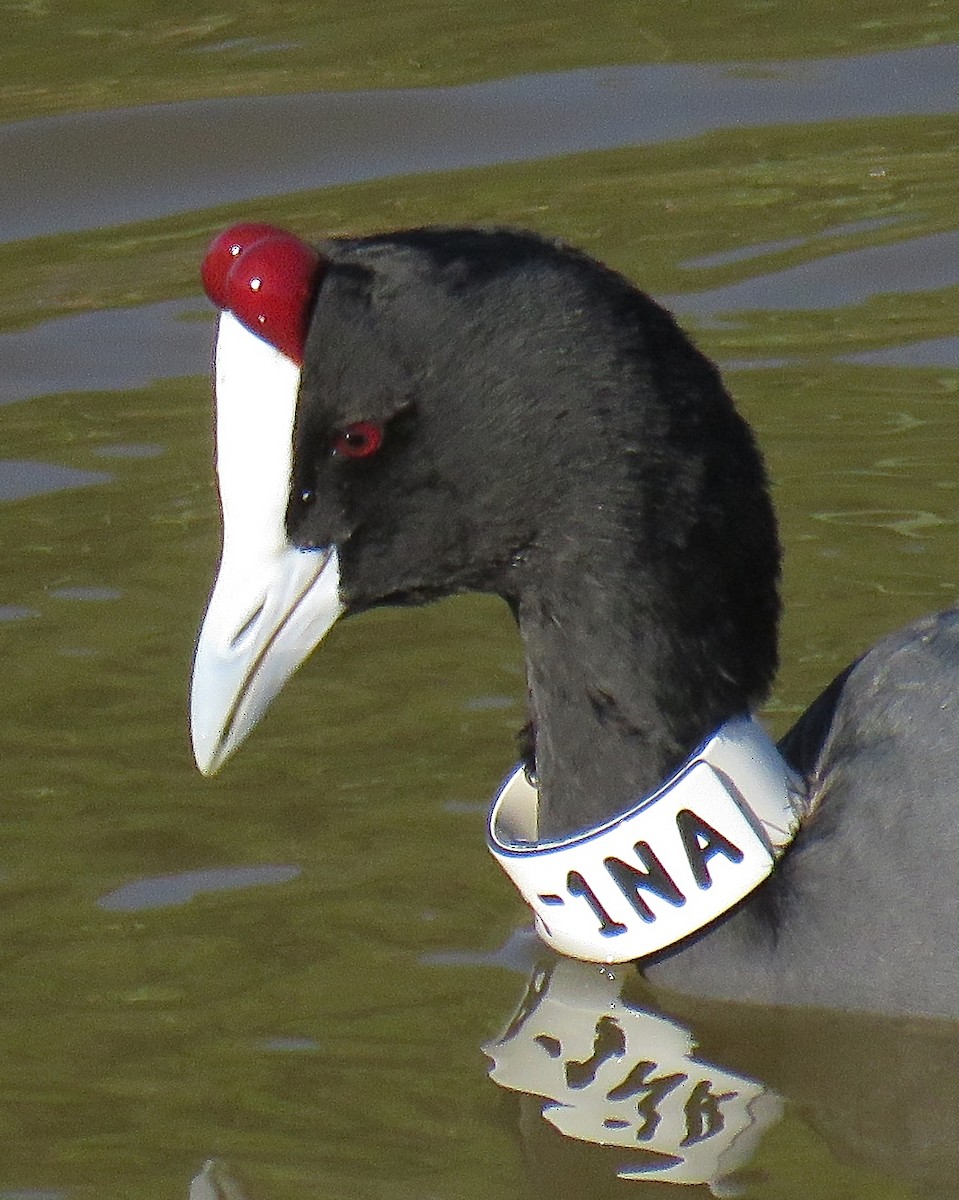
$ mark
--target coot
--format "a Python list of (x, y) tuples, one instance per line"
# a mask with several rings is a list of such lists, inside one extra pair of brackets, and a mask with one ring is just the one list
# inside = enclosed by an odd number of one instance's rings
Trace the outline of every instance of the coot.
[(217, 238), (203, 266), (207, 292), (222, 310), (216, 350), (217, 454), (224, 532), (222, 560), (197, 647), (192, 690), (192, 736), (200, 770), (215, 771), (245, 737), (288, 676), (340, 617), (381, 605), (410, 605), (470, 590), (500, 595), (515, 615), (525, 654), (530, 705), (522, 762), (495, 802), (490, 847), (532, 906), (541, 935), (562, 952), (597, 961), (639, 960), (653, 983), (716, 998), (953, 1016), (959, 1013), (959, 836), (956, 687), (959, 676), (959, 615), (926, 617), (878, 644), (832, 683), (776, 748), (753, 717), (777, 669), (779, 545), (762, 457), (714, 367), (663, 310), (622, 276), (565, 244), (513, 229), (423, 228), (308, 245), (270, 226), (240, 225)]

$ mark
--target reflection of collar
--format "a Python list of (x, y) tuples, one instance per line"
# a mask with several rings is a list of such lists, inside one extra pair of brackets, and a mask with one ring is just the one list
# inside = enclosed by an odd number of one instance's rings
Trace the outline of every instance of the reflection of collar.
[(622, 1153), (615, 1169), (620, 1178), (709, 1185), (712, 1195), (730, 1195), (722, 1180), (749, 1163), (765, 1131), (780, 1120), (784, 1108), (780, 1097), (759, 1083), (701, 1059), (690, 1031), (661, 1014), (636, 1008), (621, 996), (622, 981), (608, 968), (561, 960), (534, 972), (527, 994), (503, 1035), (482, 1047), (492, 1061), (490, 1076), (500, 1087), (545, 1098), (541, 1116), (567, 1138), (617, 1149)]
[(750, 716), (729, 720), (699, 747), (664, 785), (609, 822), (559, 841), (536, 842), (537, 789), (530, 785), (521, 766), (509, 777), (494, 801), (489, 818), (488, 843), (493, 854), (534, 911), (539, 936), (561, 954), (596, 962), (621, 962), (640, 959), (660, 951), (702, 929), (738, 903), (766, 878), (798, 829), (803, 801), (802, 785), (758, 722)]

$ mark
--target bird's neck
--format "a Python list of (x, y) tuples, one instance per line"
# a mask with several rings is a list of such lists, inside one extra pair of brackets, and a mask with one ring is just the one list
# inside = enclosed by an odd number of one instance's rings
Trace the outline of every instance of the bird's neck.
[[(775, 666), (775, 633), (741, 649), (749, 661), (739, 662), (719, 619), (711, 624), (705, 612), (690, 614), (685, 597), (664, 594), (676, 581), (655, 580), (655, 573), (626, 579), (621, 564), (610, 564), (608, 572), (573, 569), (555, 576), (539, 593), (525, 596), (515, 608), (525, 651), (535, 771), (540, 791), (539, 838), (557, 838), (608, 820), (663, 783), (701, 742), (725, 721), (750, 709), (765, 690)], [(755, 662), (756, 645), (771, 646), (769, 663)]]

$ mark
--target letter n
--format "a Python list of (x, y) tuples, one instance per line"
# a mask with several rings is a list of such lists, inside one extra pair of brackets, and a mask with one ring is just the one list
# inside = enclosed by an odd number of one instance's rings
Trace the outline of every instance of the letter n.
[(644, 921), (653, 922), (657, 916), (640, 895), (641, 890), (653, 893), (677, 907), (685, 904), (685, 898), (648, 844), (641, 841), (635, 844), (634, 851), (645, 869), (641, 870), (614, 857), (605, 858), (604, 863), (611, 877)]

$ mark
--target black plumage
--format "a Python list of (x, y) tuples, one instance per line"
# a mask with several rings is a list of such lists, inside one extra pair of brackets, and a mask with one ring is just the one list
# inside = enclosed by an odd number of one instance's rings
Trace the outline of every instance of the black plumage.
[[(624, 278), (570, 247), (519, 231), (433, 228), (330, 241), (320, 247), (328, 260), (309, 330), (296, 416), (287, 534), (296, 547), (338, 547), (340, 598), (347, 614), (386, 604), (414, 604), (469, 590), (501, 595), (516, 616), (527, 662), (530, 725), (523, 745), (541, 787), (540, 833), (551, 837), (596, 824), (658, 785), (717, 725), (762, 703), (776, 670), (779, 546), (762, 457), (714, 368), (663, 310)], [(781, 748), (809, 785), (808, 815), (798, 837), (767, 882), (718, 925), (645, 967), (653, 983), (731, 999), (949, 1015), (959, 1014), (959, 837), (956, 694), (959, 677), (959, 613), (923, 619), (880, 643), (837, 679), (784, 739)], [(366, 421), (384, 430), (378, 453), (356, 459), (332, 452), (338, 430)]]

